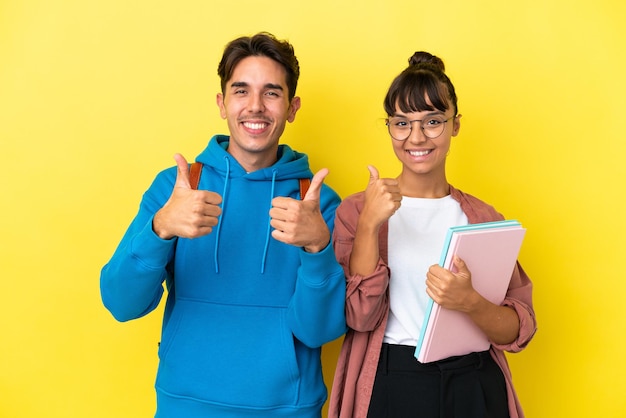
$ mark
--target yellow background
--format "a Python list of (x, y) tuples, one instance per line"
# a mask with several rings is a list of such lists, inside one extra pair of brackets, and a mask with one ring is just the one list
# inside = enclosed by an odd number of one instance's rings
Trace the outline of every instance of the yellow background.
[[(109, 258), (138, 207), (140, 198), (158, 170), (173, 164), (172, 154), (181, 152), (190, 159), (200, 152), (212, 134), (227, 131), (214, 100), (220, 85), (215, 70), (225, 44), (235, 37), (266, 30), (293, 42), (303, 70), (298, 91), (303, 104), (294, 124), (288, 126), (283, 140), (311, 156), (314, 170), (326, 166), (332, 171), (327, 180), (343, 197), (366, 186), (368, 164), (375, 164), (385, 177), (399, 172), (383, 122), (382, 100), (389, 84), (415, 50), (424, 49), (443, 57), (457, 90), (463, 126), (449, 156), (449, 180), (458, 187), (485, 200), (529, 228), (520, 259), (534, 282), (539, 331), (528, 350), (509, 357), (520, 398), (529, 417), (626, 417), (626, 364), (623, 349), (626, 345), (626, 283), (623, 265), (626, 234), (624, 192), (626, 143), (622, 129), (626, 107), (626, 6), (619, 0), (530, 0), (523, 2), (444, 0), (438, 2), (354, 0), (208, 2), (197, 0), (164, 1), (0, 0), (0, 192), (1, 196), (0, 333), (0, 417), (150, 417), (154, 411), (153, 385), (162, 310), (144, 318), (120, 325), (103, 309), (99, 296), (99, 269)], [(339, 347), (339, 340), (324, 348), (325, 374), (330, 384)]]

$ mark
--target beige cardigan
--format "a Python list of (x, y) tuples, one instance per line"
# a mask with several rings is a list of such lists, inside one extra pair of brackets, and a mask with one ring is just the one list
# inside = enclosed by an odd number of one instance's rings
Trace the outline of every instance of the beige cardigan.
[[(347, 280), (346, 307), (346, 317), (349, 330), (346, 335), (341, 350), (334, 378), (329, 407), (329, 418), (365, 418), (367, 415), (389, 310), (389, 295), (388, 291), (389, 275), (387, 247), (388, 226), (386, 222), (381, 228), (379, 236), (380, 259), (374, 272), (370, 276), (349, 275), (349, 258), (352, 248), (358, 217), (364, 205), (364, 193), (360, 192), (345, 199), (337, 209), (333, 239), (333, 243), (338, 260), (344, 268)], [(532, 283), (518, 263), (513, 275), (503, 304), (515, 309), (520, 319), (520, 330), (518, 338), (512, 343), (507, 345), (492, 344), (490, 351), (492, 356), (502, 370), (506, 381), (510, 418), (523, 418), (523, 412), (513, 386), (511, 374), (504, 351), (518, 352), (525, 348), (535, 333), (537, 328), (532, 302)], [(494, 208), (472, 196), (450, 187), (451, 196), (459, 202), (470, 223), (478, 223), (504, 219)]]

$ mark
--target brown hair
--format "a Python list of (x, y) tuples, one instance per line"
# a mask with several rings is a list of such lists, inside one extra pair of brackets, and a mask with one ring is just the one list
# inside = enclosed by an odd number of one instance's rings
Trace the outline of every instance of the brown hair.
[[(458, 113), (457, 98), (453, 84), (445, 73), (445, 65), (441, 59), (427, 52), (417, 51), (409, 60), (409, 66), (393, 80), (384, 100), (384, 108), (388, 116), (396, 114), (396, 107), (406, 113), (437, 109), (444, 112), (452, 105), (455, 117)], [(428, 104), (427, 98), (432, 105)]]
[(221, 80), (221, 85), (222, 93), (224, 93), (226, 88), (226, 84), (231, 78), (235, 68), (240, 61), (250, 56), (265, 56), (270, 58), (282, 65), (286, 72), (286, 82), (288, 89), (288, 97), (290, 101), (295, 95), (298, 80), (300, 71), (298, 61), (295, 55), (293, 46), (287, 41), (278, 40), (274, 35), (266, 32), (262, 32), (250, 37), (241, 37), (234, 40), (226, 45), (222, 58), (218, 66), (217, 72)]

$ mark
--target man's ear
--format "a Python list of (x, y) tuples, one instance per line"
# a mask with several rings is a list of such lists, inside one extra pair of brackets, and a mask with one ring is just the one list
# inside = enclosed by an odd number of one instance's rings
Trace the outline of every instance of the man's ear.
[(217, 93), (216, 98), (216, 102), (220, 110), (220, 116), (223, 118), (221, 119), (226, 119), (226, 110), (224, 104), (224, 97), (222, 93)]
[(300, 109), (301, 105), (301, 101), (300, 97), (296, 96), (292, 98), (289, 108), (289, 111), (287, 121), (291, 123), (295, 120), (295, 116), (298, 110)]

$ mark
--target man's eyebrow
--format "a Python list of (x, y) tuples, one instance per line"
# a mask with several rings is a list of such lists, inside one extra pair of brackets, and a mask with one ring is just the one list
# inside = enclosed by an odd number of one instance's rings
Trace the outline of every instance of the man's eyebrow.
[(231, 88), (242, 87), (247, 87), (248, 85), (248, 83), (244, 82), (234, 82), (230, 84)]
[[(284, 90), (282, 86), (280, 84), (268, 83), (264, 85), (264, 88), (267, 89), (280, 90), (280, 91)], [(233, 88), (243, 87), (247, 87), (250, 85), (246, 82), (242, 81), (237, 81), (232, 83), (231, 83), (230, 87)]]

